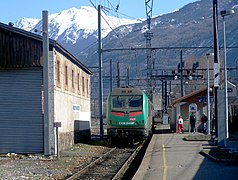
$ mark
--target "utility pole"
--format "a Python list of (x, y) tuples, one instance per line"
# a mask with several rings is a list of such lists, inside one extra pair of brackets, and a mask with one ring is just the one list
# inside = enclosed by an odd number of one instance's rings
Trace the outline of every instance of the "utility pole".
[(165, 110), (165, 101), (163, 97), (165, 97), (164, 94), (165, 90), (164, 89), (164, 79), (161, 80), (162, 84), (162, 101), (163, 113)]
[(225, 131), (224, 144), (225, 148), (227, 145), (227, 141), (229, 137), (228, 118), (228, 100), (227, 83), (227, 54), (226, 56), (227, 52), (226, 46), (227, 42), (226, 44), (226, 39), (225, 16), (228, 16), (234, 13), (234, 10), (223, 10), (222, 12), (221, 10), (221, 15), (223, 19), (223, 29), (224, 45), (224, 93), (225, 109)]
[(113, 81), (112, 83), (113, 80), (113, 76), (112, 78), (113, 75), (112, 70), (112, 59), (110, 59), (110, 92), (112, 92)]
[(208, 124), (207, 133), (210, 134), (211, 126), (211, 110), (210, 106), (211, 108), (210, 97), (210, 75), (209, 70), (210, 70), (209, 66), (210, 66), (209, 56), (212, 56), (210, 55), (214, 56), (214, 53), (208, 53), (206, 54), (207, 58), (207, 110)]
[(185, 96), (184, 95), (184, 90), (183, 75), (183, 52), (181, 49), (180, 54), (180, 75), (181, 89), (181, 97)]
[(117, 62), (117, 86), (119, 89), (120, 85), (120, 71), (119, 62)]
[(165, 93), (164, 95), (165, 101), (165, 113), (167, 113), (168, 100), (167, 93), (167, 80), (163, 81), (166, 83), (164, 83), (165, 87), (164, 89)]
[(213, 0), (213, 24), (214, 42), (214, 99), (215, 107), (214, 112), (215, 120), (214, 118), (215, 128), (215, 133), (216, 139), (218, 136), (218, 101), (217, 103), (218, 97), (218, 92), (217, 92), (219, 87), (220, 77), (220, 72), (219, 55), (218, 37), (218, 17), (217, 19), (218, 13), (218, 9), (217, 11), (218, 4), (217, 0)]
[(100, 5), (98, 5), (98, 42), (99, 48), (98, 46), (99, 62), (99, 108), (100, 124), (100, 138), (102, 139), (104, 134), (103, 125), (103, 86), (102, 69), (102, 48), (101, 31), (101, 10), (102, 6)]
[(50, 141), (49, 142), (50, 136), (50, 120), (49, 103), (50, 105), (49, 96), (49, 54), (49, 42), (48, 23), (48, 11), (44, 11), (42, 12), (43, 22), (42, 30), (43, 34), (43, 75), (44, 93), (44, 154), (45, 156), (49, 156), (51, 154)]
[(127, 68), (127, 84), (128, 88), (130, 85), (130, 81), (129, 72), (129, 68)]

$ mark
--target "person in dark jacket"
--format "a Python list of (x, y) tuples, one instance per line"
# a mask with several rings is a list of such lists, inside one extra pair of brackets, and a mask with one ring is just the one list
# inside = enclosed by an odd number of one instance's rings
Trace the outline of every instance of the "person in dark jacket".
[(206, 131), (206, 124), (208, 120), (208, 119), (205, 113), (204, 112), (201, 118), (201, 122), (203, 130), (203, 133), (207, 132)]
[(190, 119), (189, 117), (190, 121), (191, 131), (189, 132), (195, 133), (195, 128), (196, 120), (193, 114), (194, 113), (190, 113)]

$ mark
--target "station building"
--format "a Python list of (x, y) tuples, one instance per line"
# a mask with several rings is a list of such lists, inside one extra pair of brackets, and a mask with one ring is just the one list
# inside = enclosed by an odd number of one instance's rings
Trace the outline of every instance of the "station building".
[[(184, 120), (184, 127), (185, 131), (189, 131), (190, 125), (189, 118), (190, 112), (193, 112), (195, 116), (196, 120), (196, 126), (198, 131), (202, 129), (201, 125), (201, 121), (200, 121), (203, 114), (204, 112), (207, 116), (208, 115), (207, 98), (207, 87), (206, 87), (199, 89), (192, 92), (184, 96), (179, 98), (174, 101), (169, 109), (170, 122), (170, 126), (173, 131), (176, 132), (177, 124), (177, 120), (179, 115), (183, 115), (182, 116)], [(237, 89), (235, 85), (228, 81), (227, 85), (228, 87), (228, 101), (229, 123), (229, 132), (233, 131), (237, 131), (238, 129), (234, 130), (232, 130), (233, 126), (237, 128), (238, 121), (237, 116)], [(213, 118), (214, 104), (214, 98), (213, 87), (214, 86), (210, 87), (210, 102), (211, 124), (213, 128), (214, 126)], [(223, 108), (222, 110), (224, 104), (222, 100), (224, 100), (224, 91), (220, 90), (218, 91), (220, 91), (219, 104), (220, 111), (219, 113), (223, 114)], [(224, 82), (221, 86), (222, 90)], [(219, 117), (223, 118), (220, 114)]]
[[(43, 43), (42, 36), (32, 33), (4, 24), (0, 23), (0, 153), (43, 153), (46, 155), (51, 155), (56, 154), (57, 149), (56, 136), (56, 129), (55, 124), (60, 125), (58, 128), (59, 150), (62, 150), (73, 145), (78, 139), (79, 132), (83, 131), (90, 135), (90, 77), (93, 73), (70, 53), (54, 40), (49, 39), (49, 54), (48, 69), (49, 73), (48, 82), (48, 107), (44, 107), (44, 93), (45, 89), (43, 81)], [(46, 121), (44, 114), (47, 110), (50, 118)]]

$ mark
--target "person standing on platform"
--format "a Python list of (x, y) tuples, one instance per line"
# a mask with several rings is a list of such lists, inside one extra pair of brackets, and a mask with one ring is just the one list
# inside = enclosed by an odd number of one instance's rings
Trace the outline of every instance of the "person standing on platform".
[(177, 130), (177, 134), (184, 133), (183, 123), (183, 119), (181, 115), (180, 115), (178, 119), (178, 125)]
[(206, 124), (208, 120), (208, 119), (205, 113), (204, 112), (201, 118), (202, 130), (203, 133), (207, 132), (206, 131)]
[(189, 132), (195, 133), (196, 130), (195, 129), (196, 120), (193, 114), (194, 113), (190, 113), (190, 121), (191, 131)]

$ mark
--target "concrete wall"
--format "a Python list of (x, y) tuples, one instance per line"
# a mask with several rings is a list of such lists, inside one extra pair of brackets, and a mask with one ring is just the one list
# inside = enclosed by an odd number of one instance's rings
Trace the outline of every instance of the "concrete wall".
[[(55, 51), (54, 58), (54, 67), (55, 65), (54, 72), (55, 76), (54, 83), (54, 122), (61, 122), (61, 126), (59, 129), (59, 149), (62, 150), (73, 145), (74, 143), (74, 139), (75, 121), (79, 120), (84, 121), (88, 121), (91, 126), (90, 118), (91, 120), (90, 105), (90, 76), (80, 68), (74, 64), (61, 54)], [(66, 66), (67, 68), (67, 76), (66, 73)], [(67, 84), (66, 81), (66, 76), (67, 78)], [(82, 84), (84, 80), (84, 85)]]

